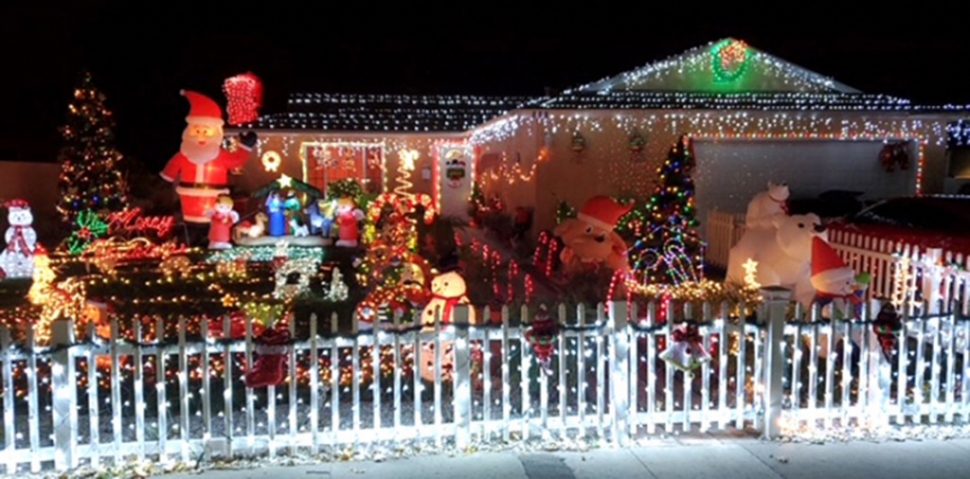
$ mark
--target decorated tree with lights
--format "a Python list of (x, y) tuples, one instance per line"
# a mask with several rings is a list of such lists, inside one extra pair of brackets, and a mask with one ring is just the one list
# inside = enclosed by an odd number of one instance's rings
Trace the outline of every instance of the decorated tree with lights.
[(629, 251), (630, 259), (635, 279), (644, 284), (654, 284), (658, 283), (675, 284), (701, 280), (701, 274), (703, 245), (695, 230), (698, 225), (694, 203), (694, 185), (691, 175), (696, 163), (690, 138), (683, 134), (670, 149), (664, 163), (658, 170), (658, 181), (654, 193), (643, 208), (646, 224), (642, 233)]
[(94, 86), (90, 72), (84, 72), (69, 104), (67, 123), (60, 129), (65, 142), (59, 154), (61, 169), (59, 184), (61, 195), (58, 210), (67, 224), (73, 224), (81, 211), (88, 210), (98, 212), (122, 210), (128, 206), (127, 183), (120, 166), (122, 156), (114, 146), (113, 121), (112, 113), (104, 106), (105, 96)]

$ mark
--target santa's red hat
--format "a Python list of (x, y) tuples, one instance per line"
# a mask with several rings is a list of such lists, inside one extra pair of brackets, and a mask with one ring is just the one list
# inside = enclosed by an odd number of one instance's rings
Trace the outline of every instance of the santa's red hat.
[(29, 204), (26, 200), (20, 199), (13, 199), (5, 202), (4, 207), (8, 209), (29, 209)]
[(35, 246), (34, 255), (37, 256), (44, 256), (48, 255), (48, 251), (46, 249), (42, 244), (38, 243)]
[(827, 242), (818, 237), (813, 237), (812, 246), (812, 280), (815, 281), (827, 282), (845, 280), (854, 278), (854, 272), (850, 270), (841, 258)]
[(189, 114), (186, 118), (186, 123), (211, 126), (223, 126), (224, 123), (222, 110), (216, 102), (210, 98), (202, 94), (192, 91), (181, 90), (180, 94), (186, 97), (190, 104), (190, 110)]
[(612, 231), (621, 217), (628, 213), (633, 206), (621, 204), (606, 196), (597, 196), (587, 200), (580, 210), (577, 216), (578, 219), (592, 225), (604, 230)]

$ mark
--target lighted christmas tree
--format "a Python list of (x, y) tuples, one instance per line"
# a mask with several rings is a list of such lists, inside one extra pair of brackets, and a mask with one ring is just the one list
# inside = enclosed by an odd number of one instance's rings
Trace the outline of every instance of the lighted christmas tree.
[(93, 85), (90, 73), (84, 72), (81, 77), (80, 83), (74, 92), (73, 100), (68, 106), (67, 124), (60, 129), (65, 142), (59, 154), (59, 161), (62, 165), (59, 183), (61, 194), (58, 210), (67, 224), (73, 224), (81, 211), (90, 210), (97, 212), (118, 211), (125, 209), (128, 205), (127, 182), (120, 168), (121, 154), (115, 149), (113, 131), (114, 123), (111, 112), (104, 107), (105, 96)]
[(694, 202), (694, 186), (691, 175), (695, 162), (690, 138), (684, 135), (669, 150), (667, 159), (658, 170), (658, 183), (653, 195), (644, 207), (647, 223), (641, 236), (629, 251), (635, 279), (644, 284), (679, 284), (684, 282), (700, 280), (703, 257), (703, 245), (695, 230), (698, 224)]

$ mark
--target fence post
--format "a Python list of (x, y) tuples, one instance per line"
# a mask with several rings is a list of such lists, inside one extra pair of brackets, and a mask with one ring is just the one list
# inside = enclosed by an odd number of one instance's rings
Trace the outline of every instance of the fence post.
[(469, 322), (469, 305), (456, 305), (453, 312), (455, 333), (454, 352), (454, 408), (456, 428), (456, 446), (462, 451), (469, 446), (471, 433), (471, 360), (469, 334), (468, 326)]
[[(66, 348), (58, 350), (52, 354), (51, 362), (52, 380), (52, 410), (54, 434), (54, 452), (55, 468), (60, 471), (76, 468), (79, 462), (76, 450), (78, 422), (77, 411), (77, 400), (74, 363), (71, 350)], [(74, 323), (72, 319), (52, 321), (51, 347), (66, 346), (74, 343)]]
[(628, 321), (628, 304), (624, 301), (611, 301), (609, 305), (609, 327), (610, 349), (609, 360), (610, 414), (612, 418), (612, 435), (614, 442), (620, 446), (625, 447), (629, 441), (629, 404), (630, 400), (629, 375), (629, 337), (627, 329)]
[(764, 366), (765, 370), (759, 372), (765, 381), (764, 390), (765, 418), (763, 436), (768, 439), (774, 439), (780, 436), (780, 423), (784, 391), (783, 384), (786, 363), (784, 357), (784, 331), (787, 309), (791, 298), (792, 292), (784, 287), (764, 287), (760, 291), (765, 303), (766, 317), (763, 322), (767, 327), (767, 340)]
[[(890, 398), (892, 383), (892, 365), (883, 355), (878, 336), (872, 326), (866, 326), (863, 334), (868, 336), (863, 342), (869, 350), (868, 379), (868, 393), (866, 409), (869, 420), (875, 422), (880, 426), (889, 425), (888, 416), (886, 412)], [(881, 308), (881, 301), (877, 299), (871, 299), (868, 304), (863, 316), (864, 321), (871, 321), (879, 312)]]

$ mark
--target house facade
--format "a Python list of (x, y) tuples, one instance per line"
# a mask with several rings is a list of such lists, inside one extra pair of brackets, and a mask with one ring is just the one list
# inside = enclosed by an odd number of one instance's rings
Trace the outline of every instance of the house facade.
[[(769, 180), (789, 183), (794, 197), (811, 197), (828, 190), (860, 191), (870, 198), (944, 192), (948, 184), (948, 151), (954, 128), (968, 112), (962, 107), (924, 107), (901, 98), (865, 93), (772, 56), (735, 39), (724, 39), (649, 65), (547, 97), (382, 96), (301, 94), (291, 96), (289, 112), (266, 115), (250, 126), (260, 134), (259, 159), (246, 167), (246, 188), (266, 183), (284, 173), (322, 188), (335, 179), (354, 177), (375, 192), (404, 187), (433, 196), (444, 214), (465, 215), (472, 182), (478, 182), (487, 197), (498, 196), (509, 209), (522, 206), (535, 209), (534, 232), (555, 226), (555, 209), (561, 200), (577, 207), (593, 195), (644, 197), (651, 193), (668, 148), (681, 134), (692, 137), (697, 164), (694, 174), (699, 218), (714, 209), (742, 212), (751, 196), (764, 189)], [(889, 144), (906, 159), (890, 171), (879, 158)]]

